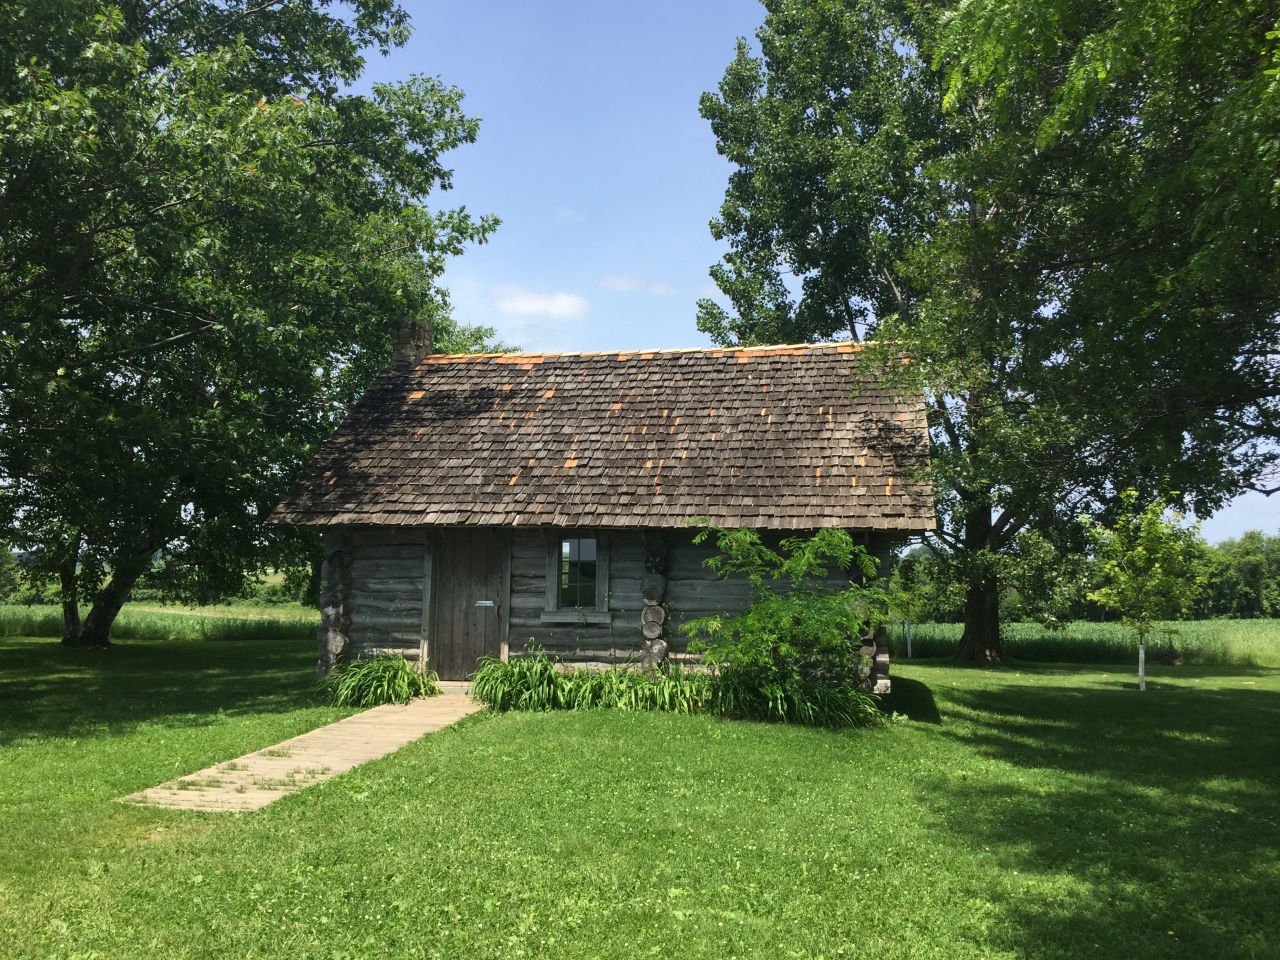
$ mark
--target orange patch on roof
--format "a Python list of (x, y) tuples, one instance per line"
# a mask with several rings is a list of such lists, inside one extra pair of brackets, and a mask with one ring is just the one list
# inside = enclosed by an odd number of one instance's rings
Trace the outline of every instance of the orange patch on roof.
[(571, 457), (565, 460), (564, 467), (567, 468), (573, 468), (577, 466), (579, 462), (578, 458)]
[(420, 399), (425, 396), (425, 390), (417, 390), (410, 393), (408, 399), (413, 400)]
[(546, 399), (553, 397), (555, 393), (555, 387), (551, 387), (543, 393), (543, 398)]

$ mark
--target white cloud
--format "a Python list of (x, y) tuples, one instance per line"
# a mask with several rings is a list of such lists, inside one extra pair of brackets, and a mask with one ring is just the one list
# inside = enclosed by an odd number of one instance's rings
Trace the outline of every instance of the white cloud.
[(581, 222), (585, 219), (583, 215), (577, 211), (570, 208), (561, 207), (556, 209), (555, 216), (558, 224), (568, 224)]
[(497, 291), (494, 302), (497, 309), (504, 314), (519, 316), (542, 316), (564, 320), (585, 318), (591, 307), (586, 299), (576, 294), (566, 292), (538, 293), (510, 285)]
[(676, 292), (673, 288), (666, 284), (647, 281), (641, 278), (629, 275), (608, 275), (601, 280), (600, 286), (604, 289), (620, 293), (633, 293), (638, 292), (656, 296), (674, 296)]

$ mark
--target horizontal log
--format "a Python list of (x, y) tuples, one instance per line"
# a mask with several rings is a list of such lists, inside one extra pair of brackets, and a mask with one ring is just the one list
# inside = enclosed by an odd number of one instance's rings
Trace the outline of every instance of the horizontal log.
[(353, 551), (353, 558), (356, 563), (375, 561), (400, 561), (416, 559), (420, 561), (425, 557), (426, 547), (424, 543), (410, 544), (365, 546), (356, 546)]
[(611, 573), (609, 588), (611, 598), (617, 598), (624, 602), (639, 603), (642, 595), (641, 580), (637, 578), (622, 578)]
[(410, 560), (386, 561), (357, 561), (352, 566), (351, 574), (353, 579), (369, 580), (374, 579), (403, 578), (422, 579), (425, 575), (425, 562), (422, 557)]
[(536, 594), (545, 597), (546, 587), (546, 579), (545, 574), (540, 576), (511, 576), (511, 588), (513, 594)]
[(544, 554), (537, 557), (512, 557), (511, 572), (513, 577), (545, 577), (546, 567), (546, 558)]
[(362, 630), (358, 631), (353, 629), (350, 638), (352, 644), (357, 646), (366, 645), (386, 645), (391, 642), (400, 646), (418, 646), (421, 642), (421, 633), (390, 631)]
[(610, 560), (610, 572), (612, 578), (640, 580), (645, 573), (643, 559), (632, 559), (620, 560), (611, 555)]
[(424, 578), (367, 579), (361, 578), (353, 578), (352, 585), (352, 595), (357, 597), (365, 593), (378, 594), (399, 594), (407, 597), (416, 595), (420, 602), (423, 594), (425, 582)]
[(402, 616), (386, 613), (377, 613), (369, 611), (356, 611), (352, 619), (352, 629), (388, 629), (421, 631), (421, 617), (415, 614), (411, 616)]
[(681, 581), (673, 580), (668, 583), (664, 599), (669, 603), (672, 609), (700, 607), (716, 607), (722, 604), (745, 605), (750, 599), (750, 585), (743, 581)]
[(373, 548), (383, 546), (424, 546), (429, 534), (425, 531), (418, 531), (409, 533), (402, 530), (386, 529), (371, 529), (351, 532), (351, 538), (353, 545), (357, 550)]
[(380, 622), (421, 623), (421, 606), (413, 606), (406, 604), (397, 606), (391, 605), (376, 606), (368, 603), (352, 607), (352, 623)]
[(547, 548), (545, 542), (540, 538), (535, 541), (526, 539), (516, 539), (512, 545), (512, 559), (527, 560), (545, 560)]

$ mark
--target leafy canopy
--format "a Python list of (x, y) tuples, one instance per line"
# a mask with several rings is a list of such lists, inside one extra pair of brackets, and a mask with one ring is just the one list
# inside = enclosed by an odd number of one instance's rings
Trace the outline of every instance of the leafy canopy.
[(1090, 598), (1122, 614), (1122, 623), (1135, 629), (1142, 644), (1156, 622), (1182, 619), (1188, 616), (1205, 583), (1202, 547), (1197, 526), (1186, 524), (1182, 514), (1174, 510), (1168, 518), (1169, 504), (1160, 498), (1140, 508), (1137, 491), (1129, 490), (1121, 494), (1123, 509), (1111, 528), (1082, 517), (1094, 543), (1102, 586), (1089, 594)]
[(451, 186), (442, 154), (475, 138), (478, 123), (461, 111), (461, 92), (427, 76), (374, 86), (367, 96), (342, 91), (360, 75), (369, 46), (385, 51), (407, 37), (407, 15), (389, 0), (356, 0), (340, 12), (322, 0), (262, 4), (232, 0), (116, 4), (95, 0), (57, 0), (39, 4), (0, 2), (0, 506), (15, 543), (36, 554), (45, 573), (60, 579), (71, 634), (78, 632), (77, 596), (95, 603), (84, 629), (102, 643), (115, 609), (159, 555), (166, 589), (190, 600), (234, 593), (261, 563), (306, 556), (307, 543), (263, 529), (262, 521), (296, 473), (388, 358), (393, 332), (403, 317), (431, 319), (439, 348), (463, 350), (478, 346), (491, 331), (457, 328), (437, 282), (447, 258), (487, 236), (497, 221), (425, 205), (428, 193)]

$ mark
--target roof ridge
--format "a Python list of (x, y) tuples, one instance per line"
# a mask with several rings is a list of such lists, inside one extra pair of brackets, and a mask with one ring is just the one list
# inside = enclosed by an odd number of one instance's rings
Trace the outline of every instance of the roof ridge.
[(722, 347), (665, 348), (592, 351), (567, 351), (563, 352), (547, 351), (433, 354), (425, 358), (425, 362), (438, 362), (446, 360), (479, 360), (497, 357), (513, 359), (531, 357), (547, 358), (616, 356), (620, 359), (638, 356), (642, 357), (659, 355), (702, 354), (720, 355), (744, 352), (758, 352), (788, 350), (816, 351), (842, 347), (848, 348), (845, 352), (860, 351), (867, 344), (857, 341), (846, 340), (809, 343), (776, 344)]

